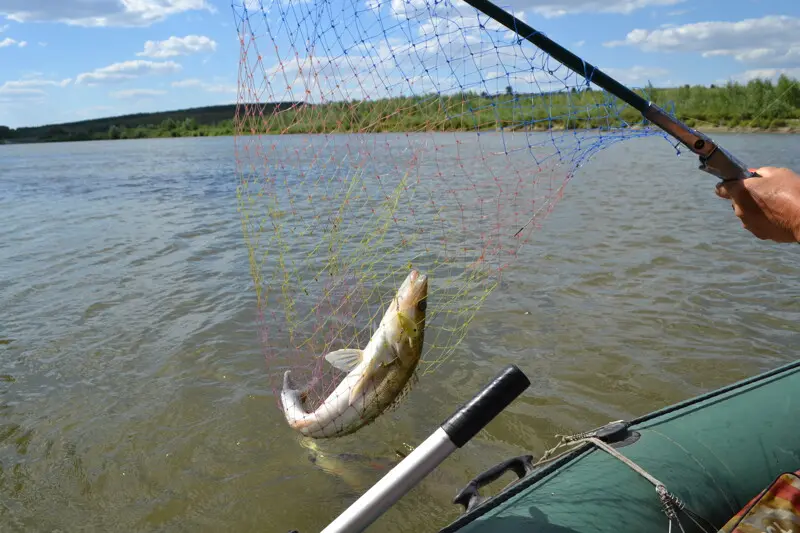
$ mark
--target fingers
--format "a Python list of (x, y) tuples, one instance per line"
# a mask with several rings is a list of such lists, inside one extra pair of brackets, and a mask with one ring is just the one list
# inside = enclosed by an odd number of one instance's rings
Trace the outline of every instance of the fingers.
[(730, 200), (739, 196), (745, 189), (744, 185), (741, 180), (732, 180), (734, 181), (721, 182), (716, 185), (715, 192), (719, 197)]
[(747, 212), (753, 212), (754, 202), (748, 193), (742, 180), (735, 180), (731, 181), (718, 183), (715, 188), (716, 195), (722, 198), (727, 199), (731, 201), (731, 205), (735, 215), (744, 222), (744, 218)]
[(716, 195), (720, 197), (721, 198), (727, 199), (731, 199), (731, 197), (726, 187), (724, 182), (721, 182), (716, 185), (715, 190)]

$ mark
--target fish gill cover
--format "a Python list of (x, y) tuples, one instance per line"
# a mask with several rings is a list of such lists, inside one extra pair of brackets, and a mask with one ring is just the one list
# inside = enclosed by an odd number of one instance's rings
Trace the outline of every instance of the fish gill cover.
[(233, 10), (241, 47), (235, 132), (239, 205), (263, 333), (262, 340), (274, 391), (279, 392), (285, 369), (291, 369), (294, 382), (309, 387), (308, 410), (317, 407), (345, 375), (323, 359), (330, 350), (365, 347), (397, 290), (412, 267), (429, 276), (428, 302), (423, 354), (417, 373), (422, 379), (451, 358), (468, 331), (470, 322), (532, 233), (553, 208), (576, 169), (598, 150), (635, 136), (663, 135), (660, 130), (636, 126), (642, 115), (613, 96), (592, 85), (516, 34), (458, 0), (234, 0)]

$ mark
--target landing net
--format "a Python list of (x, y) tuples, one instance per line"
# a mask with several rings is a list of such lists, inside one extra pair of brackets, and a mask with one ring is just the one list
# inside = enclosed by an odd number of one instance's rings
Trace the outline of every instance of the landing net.
[(603, 148), (628, 138), (661, 134), (642, 125), (640, 114), (612, 96), (597, 89), (531, 44), (460, 1), (411, 0), (234, 0), (233, 9), (241, 46), (237, 112), (235, 122), (240, 209), (263, 330), (262, 340), (275, 389), (287, 367), (299, 383), (311, 383), (310, 408), (326, 396), (342, 376), (322, 358), (330, 350), (365, 346), (399, 286), (412, 267), (430, 275), (424, 350), (418, 376), (433, 372), (452, 357), (478, 311), (541, 221), (553, 208), (576, 169)]

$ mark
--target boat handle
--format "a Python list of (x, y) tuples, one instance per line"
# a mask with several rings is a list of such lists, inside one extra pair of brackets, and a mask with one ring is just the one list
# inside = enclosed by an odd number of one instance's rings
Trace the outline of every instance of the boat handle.
[(523, 456), (514, 457), (497, 464), (476, 476), (461, 490), (453, 500), (453, 504), (461, 504), (464, 508), (464, 513), (468, 513), (471, 509), (490, 498), (479, 495), (479, 489), (495, 481), (508, 471), (511, 470), (518, 476), (514, 482), (524, 477), (534, 469), (532, 455), (521, 455)]

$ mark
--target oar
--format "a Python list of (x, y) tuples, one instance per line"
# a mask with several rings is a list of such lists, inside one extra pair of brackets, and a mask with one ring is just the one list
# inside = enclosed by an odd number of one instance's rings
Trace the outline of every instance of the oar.
[(501, 372), (482, 390), (453, 414), (421, 444), (324, 529), (321, 533), (353, 533), (362, 532), (438, 466), (455, 450), (462, 447), (502, 411), (530, 385), (529, 379), (516, 365), (510, 365)]

